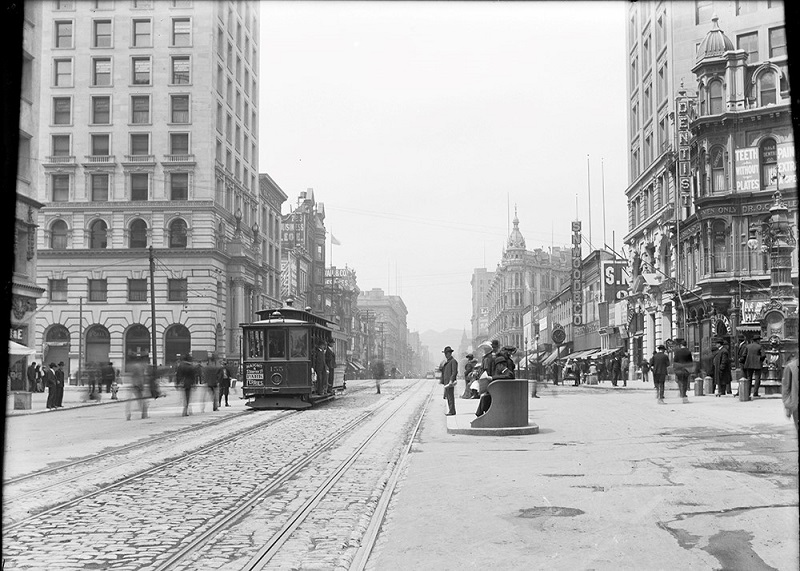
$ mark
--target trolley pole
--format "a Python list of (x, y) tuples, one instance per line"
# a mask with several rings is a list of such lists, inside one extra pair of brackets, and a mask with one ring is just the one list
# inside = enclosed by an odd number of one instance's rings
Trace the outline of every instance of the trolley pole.
[(156, 337), (156, 323), (155, 300), (154, 275), (155, 271), (155, 264), (152, 244), (149, 249), (150, 290), (151, 318), (151, 345), (153, 373), (155, 376), (157, 368)]

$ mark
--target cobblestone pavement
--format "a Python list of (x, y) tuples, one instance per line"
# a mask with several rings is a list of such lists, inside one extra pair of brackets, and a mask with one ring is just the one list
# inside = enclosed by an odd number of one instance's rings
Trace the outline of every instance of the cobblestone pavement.
[[(11, 530), (4, 530), (4, 569), (155, 569), (167, 554), (214, 524), (270, 480), (282, 474), (288, 464), (304, 456), (319, 441), (367, 409), (390, 399), (412, 381), (388, 381), (381, 396), (355, 391), (341, 399), (288, 418), (278, 424), (214, 450), (202, 453), (60, 510), (38, 516)], [(286, 561), (297, 559), (303, 551), (312, 551), (307, 568), (326, 568), (337, 563), (343, 547), (356, 536), (362, 517), (354, 507), (367, 508), (386, 471), (388, 461), (399, 447), (394, 441), (402, 435), (407, 418), (401, 418), (387, 431), (388, 439), (368, 447), (354, 472), (343, 478), (335, 494), (319, 505), (324, 515), (311, 517), (298, 528), (298, 538), (285, 546), (289, 551)], [(240, 568), (243, 550), (255, 550), (280, 524), (280, 518), (293, 512), (326, 476), (340, 451), (338, 446), (295, 476), (272, 497), (253, 507), (250, 514), (213, 541), (213, 547), (202, 559), (204, 569)], [(355, 434), (342, 439), (340, 446), (351, 447)], [(346, 514), (350, 520), (336, 518), (339, 513)], [(194, 562), (184, 568), (200, 569)]]

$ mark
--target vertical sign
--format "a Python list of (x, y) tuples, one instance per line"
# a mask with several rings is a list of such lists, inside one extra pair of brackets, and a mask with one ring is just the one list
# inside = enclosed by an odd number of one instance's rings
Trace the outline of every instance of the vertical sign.
[(690, 142), (689, 115), (689, 99), (684, 96), (676, 98), (677, 112), (678, 159), (677, 163), (678, 173), (678, 181), (680, 192), (680, 196), (683, 207), (688, 207), (690, 202), (691, 190)]
[(582, 312), (582, 271), (581, 264), (582, 260), (581, 249), (581, 221), (572, 221), (572, 262), (571, 277), (573, 325), (578, 326), (583, 325)]

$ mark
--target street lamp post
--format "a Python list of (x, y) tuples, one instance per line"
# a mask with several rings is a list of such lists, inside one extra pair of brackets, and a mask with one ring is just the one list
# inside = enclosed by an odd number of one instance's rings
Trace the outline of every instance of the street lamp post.
[[(778, 184), (773, 197), (773, 203), (770, 209), (770, 219), (761, 228), (762, 252), (769, 252), (771, 265), (770, 280), (770, 300), (762, 309), (759, 316), (765, 340), (769, 343), (769, 349), (765, 350), (766, 355), (767, 373), (765, 379), (771, 385), (780, 383), (782, 364), (781, 354), (797, 342), (798, 302), (794, 296), (791, 275), (792, 266), (791, 257), (795, 247), (795, 241), (788, 215), (788, 209), (782, 198)], [(747, 245), (752, 250), (758, 250), (758, 227), (751, 223)], [(773, 179), (779, 181), (777, 175)]]

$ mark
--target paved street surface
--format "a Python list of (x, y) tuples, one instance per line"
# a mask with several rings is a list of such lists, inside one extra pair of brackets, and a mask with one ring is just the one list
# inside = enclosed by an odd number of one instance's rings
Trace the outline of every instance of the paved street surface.
[[(529, 400), (531, 421), (539, 425), (540, 434), (509, 437), (448, 435), (440, 386), (433, 386), (434, 396), (367, 567), (373, 569), (679, 569), (798, 570), (798, 488), (797, 437), (791, 422), (784, 417), (779, 396), (743, 403), (734, 398), (693, 397), (683, 405), (674, 390), (668, 392), (667, 405), (658, 405), (648, 384), (632, 381), (628, 387), (540, 386), (539, 398)], [(189, 426), (202, 424), (244, 411), (243, 401), (232, 397), (232, 406), (213, 413), (196, 402), (192, 417), (180, 417), (180, 395), (173, 392), (152, 404), (151, 418), (124, 420), (125, 402), (115, 402), (82, 406), (79, 398), (65, 398), (66, 410), (12, 416), (6, 420), (4, 479)], [(322, 553), (323, 548), (339, 554), (342, 545), (319, 545), (319, 558), (293, 562), (277, 559), (268, 568), (322, 569), (312, 561), (338, 561)], [(41, 527), (42, 543), (55, 544), (72, 536), (56, 526)], [(318, 515), (307, 524), (312, 538), (339, 525)], [(469, 422), (477, 401), (457, 399), (458, 421)], [(344, 412), (367, 402), (352, 393), (334, 404)], [(166, 530), (132, 529), (122, 535), (156, 539)], [(155, 510), (175, 504), (175, 497), (147, 495)], [(213, 507), (214, 496), (204, 496), (199, 507)], [(85, 560), (84, 569), (97, 568), (98, 561)], [(38, 568), (59, 569), (52, 560)], [(97, 538), (113, 531), (97, 529)]]
[[(604, 387), (540, 387), (538, 399), (530, 399), (530, 420), (540, 426), (540, 434), (508, 437), (448, 435), (443, 401), (430, 411), (404, 479), (395, 497), (370, 569), (598, 569), (670, 570), (682, 569), (798, 570), (798, 440), (791, 422), (785, 418), (779, 396), (743, 403), (732, 397), (692, 397), (689, 404), (681, 404), (676, 391), (667, 391), (667, 405), (658, 405), (651, 390), (610, 389), (607, 382)], [(466, 422), (476, 409), (476, 401), (456, 400), (456, 409)], [(639, 381), (628, 388), (647, 388)]]

